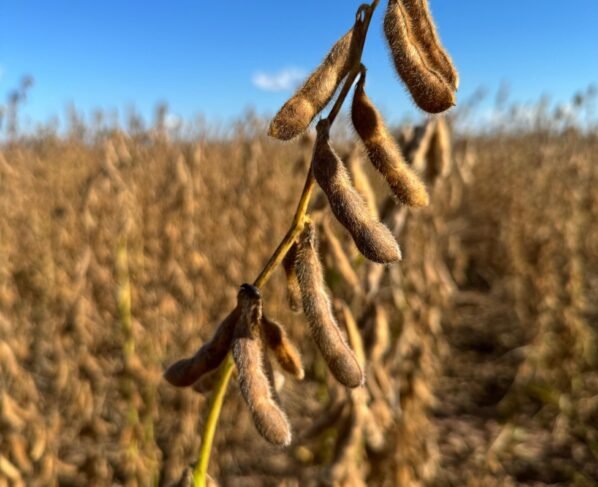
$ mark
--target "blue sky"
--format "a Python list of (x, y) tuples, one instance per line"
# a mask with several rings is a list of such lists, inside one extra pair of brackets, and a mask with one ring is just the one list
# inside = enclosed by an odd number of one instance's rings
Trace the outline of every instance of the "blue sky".
[[(286, 87), (316, 66), (336, 39), (351, 26), (359, 1), (336, 0), (268, 1), (130, 1), (0, 0), (0, 98), (17, 85), (22, 75), (29, 74), (36, 79), (24, 112), (34, 121), (45, 121), (52, 115), (63, 115), (65, 106), (72, 102), (86, 114), (95, 108), (118, 109), (121, 113), (133, 103), (141, 113), (149, 117), (157, 101), (166, 101), (173, 113), (186, 118), (202, 113), (210, 120), (226, 121), (251, 107), (264, 114), (273, 113), (291, 93)], [(481, 86), (493, 95), (503, 81), (508, 83), (511, 100), (530, 103), (546, 93), (559, 102), (569, 100), (574, 92), (598, 81), (598, 0), (500, 0), (430, 0), (442, 40), (459, 68), (461, 79), (459, 100), (465, 100)], [(379, 8), (373, 21), (363, 59), (368, 68), (368, 93), (391, 119), (399, 119), (406, 113), (416, 113), (392, 69), (381, 29), (383, 8)]]

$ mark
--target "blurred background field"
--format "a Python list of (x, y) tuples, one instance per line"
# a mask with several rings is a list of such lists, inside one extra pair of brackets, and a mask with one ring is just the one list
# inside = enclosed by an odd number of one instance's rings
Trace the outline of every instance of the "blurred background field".
[[(161, 376), (168, 364), (200, 348), (234, 305), (239, 284), (253, 281), (289, 227), (310, 161), (314, 133), (285, 144), (265, 137), (270, 116), (352, 21), (358, 3), (306, 1), (298, 9), (294, 2), (175, 2), (169, 9), (157, 3), (33, 1), (5, 3), (0, 9), (0, 282), (0, 486), (185, 486), (198, 453), (211, 394), (170, 387)], [(432, 202), (428, 208), (413, 211), (394, 204), (382, 179), (370, 166), (343, 111), (332, 137), (359, 190), (373, 189), (369, 207), (392, 229), (402, 249), (403, 261), (388, 268), (370, 264), (359, 255), (345, 231), (333, 219), (318, 189), (311, 210), (320, 238), (321, 255), (337, 318), (366, 364), (366, 386), (351, 393), (334, 382), (309, 336), (304, 317), (288, 310), (284, 272), (278, 269), (263, 291), (266, 313), (283, 324), (302, 352), (307, 377), (301, 382), (278, 376), (279, 393), (295, 436), (289, 449), (274, 449), (258, 435), (234, 381), (227, 394), (209, 466), (212, 486), (380, 486), (389, 487), (598, 486), (598, 91), (596, 2), (577, 0), (564, 6), (540, 0), (459, 3), (431, 1), (442, 38), (462, 75), (457, 107), (444, 117), (422, 117), (396, 80), (376, 17), (364, 54), (372, 99), (390, 122), (406, 157), (426, 181)]]
[[(326, 373), (307, 335), (303, 317), (287, 311), (282, 270), (265, 289), (266, 309), (286, 325), (305, 357), (307, 376), (303, 384), (288, 378), (280, 392), (295, 432), (295, 443), (286, 451), (274, 450), (257, 435), (236, 388), (229, 390), (209, 472), (222, 485), (360, 485), (595, 485), (598, 480), (598, 307), (598, 192), (598, 135), (591, 124), (582, 130), (572, 117), (585, 116), (593, 90), (577, 95), (574, 112), (549, 113), (539, 104), (533, 117), (522, 120), (515, 110), (505, 109), (503, 120), (487, 133), (456, 133), (452, 146), (450, 167), (429, 181), (432, 203), (425, 211), (398, 211), (394, 227), (404, 255), (403, 263), (384, 270), (377, 299), (387, 318), (387, 336), (373, 353), (369, 312), (360, 308), (359, 296), (331, 261), (324, 236), (323, 249), (330, 288), (351, 307), (362, 331), (368, 354), (377, 354), (368, 367), (368, 405), (377, 426), (378, 439), (365, 430), (356, 453), (346, 453), (347, 396)], [(186, 138), (164, 126), (166, 107), (160, 107), (154, 124), (132, 119), (127, 129), (95, 128), (74, 119), (65, 134), (9, 132), (6, 117), (0, 165), (0, 485), (171, 485), (196, 458), (208, 398), (191, 390), (175, 390), (160, 379), (164, 367), (174, 359), (195, 351), (233, 304), (238, 284), (254, 279), (288, 226), (311, 150), (305, 140), (284, 145), (265, 138), (265, 121), (248, 114), (223, 135), (200, 130)], [(371, 269), (355, 255), (343, 231), (336, 232), (360, 280), (367, 278)], [(406, 125), (395, 132), (409, 155), (408, 140), (423, 131)], [(384, 185), (368, 170), (382, 211), (387, 194)], [(464, 112), (456, 111), (448, 121), (457, 126)], [(337, 147), (350, 150), (340, 134)], [(350, 465), (350, 477), (338, 473)]]

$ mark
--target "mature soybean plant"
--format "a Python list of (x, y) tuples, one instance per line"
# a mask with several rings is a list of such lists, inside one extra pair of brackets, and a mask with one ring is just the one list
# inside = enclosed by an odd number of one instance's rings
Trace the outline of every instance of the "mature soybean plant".
[[(321, 188), (336, 219), (350, 234), (358, 250), (369, 260), (381, 264), (391, 264), (401, 260), (401, 251), (393, 233), (379, 219), (359, 187), (354, 187), (346, 165), (336, 153), (329, 138), (330, 129), (356, 80), (352, 109), (352, 122), (373, 166), (386, 180), (398, 204), (422, 208), (430, 202), (425, 184), (406, 162), (399, 146), (388, 131), (380, 114), (365, 93), (366, 69), (361, 58), (371, 19), (379, 0), (359, 6), (353, 27), (337, 41), (325, 58), (293, 96), (283, 105), (270, 124), (269, 135), (280, 140), (290, 140), (305, 132), (313, 121), (339, 92), (328, 116), (319, 119), (311, 164), (291, 227), (254, 283), (241, 285), (237, 305), (218, 326), (211, 340), (202, 346), (194, 356), (174, 362), (165, 372), (165, 379), (177, 387), (193, 386), (196, 390), (205, 391), (214, 388), (214, 397), (206, 422), (199, 459), (193, 475), (195, 485), (205, 485), (210, 449), (225, 391), (235, 366), (238, 374), (238, 384), (258, 431), (268, 442), (285, 447), (292, 442), (291, 428), (276, 392), (269, 353), (273, 355), (285, 371), (300, 380), (304, 375), (300, 356), (281, 325), (264, 316), (261, 290), (281, 262), (287, 277), (289, 305), (295, 312), (302, 308), (312, 337), (332, 374), (344, 387), (357, 388), (365, 382), (362, 360), (363, 353), (352, 349), (351, 328), (347, 342), (336, 319), (325, 283), (318, 250), (316, 228), (309, 214), (309, 205), (315, 184)], [(441, 45), (426, 0), (389, 0), (384, 21), (384, 30), (396, 70), (418, 107), (429, 113), (439, 113), (455, 105), (458, 76), (450, 58)], [(334, 243), (335, 238), (329, 226), (325, 226), (326, 238)], [(345, 273), (350, 276), (352, 271), (350, 265), (344, 265)]]

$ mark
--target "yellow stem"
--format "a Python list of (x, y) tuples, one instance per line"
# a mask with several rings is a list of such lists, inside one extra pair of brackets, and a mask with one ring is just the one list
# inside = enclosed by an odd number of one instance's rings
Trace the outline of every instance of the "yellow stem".
[[(204, 428), (198, 462), (194, 470), (193, 477), (194, 487), (206, 487), (207, 472), (212, 445), (225, 394), (233, 371), (234, 363), (230, 352), (220, 368), (219, 379), (214, 390), (214, 394)], [(303, 229), (308, 208), (315, 183), (311, 167), (306, 178), (305, 184), (290, 228), (254, 282), (255, 287), (261, 288), (267, 283), (276, 267), (281, 263), (290, 248)], [(369, 5), (365, 4), (360, 7), (357, 14), (356, 26), (360, 31), (361, 37), (355, 63), (347, 77), (342, 89), (335, 102), (328, 116), (331, 126), (336, 118), (344, 102), (355, 79), (361, 70), (361, 58), (370, 21), (379, 0), (375, 0)], [(363, 19), (359, 18), (363, 13)]]
[(216, 385), (214, 394), (204, 429), (198, 463), (195, 468), (193, 474), (194, 487), (206, 487), (207, 473), (212, 444), (225, 394), (234, 368), (234, 363), (231, 354), (228, 353), (222, 366), (218, 382)]

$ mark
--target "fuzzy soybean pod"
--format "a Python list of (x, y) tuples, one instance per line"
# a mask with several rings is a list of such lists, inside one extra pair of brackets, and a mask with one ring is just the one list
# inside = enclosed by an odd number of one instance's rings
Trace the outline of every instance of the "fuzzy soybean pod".
[(270, 350), (271, 349), (277, 361), (284, 370), (296, 378), (300, 380), (304, 378), (304, 370), (302, 364), (300, 353), (295, 346), (290, 340), (283, 327), (278, 323), (264, 316), (262, 318), (262, 324), (265, 342)]
[(307, 222), (299, 240), (297, 259), (297, 270), (302, 296), (304, 313), (308, 322), (311, 334), (330, 370), (336, 379), (343, 385), (353, 388), (362, 385), (364, 381), (363, 372), (354, 353), (350, 348), (342, 334), (332, 312), (331, 303), (325, 287), (321, 264), (316, 248), (314, 226)]
[(348, 73), (352, 66), (357, 38), (356, 31), (353, 27), (334, 45), (322, 63), (310, 76), (303, 85), (282, 107), (271, 122), (269, 129), (269, 135), (281, 140), (289, 140), (304, 132), (317, 114), (329, 103), (340, 83)]
[(241, 288), (238, 295), (238, 303), (241, 311), (232, 346), (232, 353), (238, 372), (238, 379), (241, 393), (251, 412), (255, 426), (260, 434), (270, 443), (281, 446), (288, 446), (291, 441), (291, 430), (287, 417), (277, 404), (266, 367), (265, 347), (261, 323), (262, 317), (262, 300), (259, 290), (252, 285), (244, 284)]
[(313, 175), (327, 197), (332, 211), (339, 222), (350, 232), (355, 243), (360, 252), (367, 258), (375, 262), (388, 264), (401, 259), (400, 249), (394, 237), (388, 228), (378, 220), (373, 218), (365, 202), (353, 186), (346, 167), (331, 147), (329, 140), (329, 120), (323, 119), (317, 124), (317, 136), (312, 164)]
[(399, 147), (393, 137), (388, 131), (381, 115), (367, 96), (364, 89), (365, 81), (365, 71), (363, 71), (356, 86), (352, 106), (352, 118), (353, 124), (366, 149), (369, 159), (376, 169), (383, 175), (397, 199), (402, 203), (414, 207), (423, 207), (428, 205), (429, 199), (426, 187), (418, 176), (406, 163)]
[(415, 103), (423, 110), (429, 113), (440, 113), (450, 108), (456, 104), (453, 87), (445, 80), (443, 76), (427, 65), (422, 53), (425, 48), (414, 35), (413, 28), (407, 15), (403, 3), (399, 0), (389, 0), (384, 20), (384, 29), (386, 38), (389, 45), (396, 70), (408, 89)]
[(203, 345), (192, 357), (180, 360), (174, 363), (168, 367), (164, 374), (164, 378), (171, 384), (178, 387), (186, 387), (192, 385), (197, 381), (205, 374), (217, 368), (223, 360), (230, 349), (233, 339), (235, 331), (235, 327), (240, 315), (240, 310), (238, 305), (220, 324), (211, 340)]
[(440, 41), (429, 7), (428, 0), (403, 0), (403, 5), (406, 13), (410, 19), (410, 23), (414, 37), (417, 38), (422, 48), (421, 51), (426, 63), (430, 68), (439, 73), (454, 90), (457, 90), (459, 85), (459, 78), (458, 73), (450, 57)]

